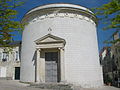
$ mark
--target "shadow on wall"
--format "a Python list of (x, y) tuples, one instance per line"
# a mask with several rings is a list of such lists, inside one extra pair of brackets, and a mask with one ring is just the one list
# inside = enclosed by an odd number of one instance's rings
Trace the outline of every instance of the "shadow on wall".
[(33, 56), (32, 60), (34, 67), (36, 65), (37, 55), (37, 51), (35, 51)]

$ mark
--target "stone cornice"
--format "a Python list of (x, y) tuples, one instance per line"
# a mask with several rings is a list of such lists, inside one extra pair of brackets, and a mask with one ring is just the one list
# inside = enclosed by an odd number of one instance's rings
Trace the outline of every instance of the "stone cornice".
[(91, 13), (88, 11), (83, 10), (81, 9), (67, 8), (62, 8), (58, 7), (54, 8), (53, 7), (51, 8), (47, 8), (34, 11), (30, 13), (26, 14), (22, 20), (22, 22), (28, 22), (29, 23), (34, 22), (38, 20), (42, 20), (46, 18), (62, 17), (66, 17), (75, 18), (83, 19), (89, 21), (93, 23), (96, 23), (97, 25), (97, 19), (93, 13)]
[(52, 3), (54, 4), (49, 4), (36, 7), (28, 11), (27, 14), (28, 14), (34, 11), (42, 9), (51, 8), (70, 8), (79, 9), (87, 11), (91, 13), (93, 13), (93, 12), (89, 10), (89, 9), (79, 5), (70, 4), (66, 3)]

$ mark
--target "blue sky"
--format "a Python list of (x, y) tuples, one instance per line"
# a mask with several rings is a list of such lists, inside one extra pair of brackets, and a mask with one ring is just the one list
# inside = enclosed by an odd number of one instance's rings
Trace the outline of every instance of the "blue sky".
[[(100, 7), (101, 6), (104, 4), (105, 4), (111, 0), (25, 0), (25, 3), (25, 4), (17, 8), (18, 12), (19, 12), (17, 16), (17, 19), (15, 20), (21, 20), (25, 13), (31, 9), (37, 6), (44, 5), (44, 4), (57, 3), (68, 3), (80, 5), (88, 8)], [(112, 35), (113, 31), (114, 30), (109, 30), (103, 31), (102, 29), (104, 25), (103, 26), (102, 22), (99, 22), (97, 29), (98, 39), (99, 50), (103, 48), (102, 47), (106, 46), (108, 44), (104, 44), (103, 41), (106, 40)], [(15, 33), (18, 35), (14, 36), (14, 40), (21, 40), (21, 35), (19, 33)], [(24, 0), (20, 0), (23, 1), (24, 1)]]

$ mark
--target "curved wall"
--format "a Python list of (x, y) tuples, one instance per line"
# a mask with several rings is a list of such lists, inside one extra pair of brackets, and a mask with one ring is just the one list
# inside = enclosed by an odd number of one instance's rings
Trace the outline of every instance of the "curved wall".
[[(55, 13), (44, 15), (37, 17), (34, 16), (34, 19), (30, 19), (30, 17), (28, 14), (25, 18), (28, 16), (29, 16), (29, 24), (25, 26), (25, 30), (23, 31), (22, 44), (21, 71), (21, 76), (20, 80), (23, 82), (34, 82), (35, 80), (35, 49), (36, 49), (34, 41), (48, 34), (49, 33), (48, 30), (49, 26), (52, 29), (51, 34), (62, 38), (66, 40), (65, 51), (64, 59), (65, 65), (65, 81), (69, 83), (78, 84), (82, 86), (83, 87), (93, 87), (102, 86), (103, 82), (102, 81), (102, 71), (99, 62), (98, 46), (96, 32), (96, 25), (93, 20), (83, 15), (76, 14), (72, 13), (63, 13), (57, 12), (57, 14)], [(35, 12), (31, 12), (33, 16), (33, 14)]]

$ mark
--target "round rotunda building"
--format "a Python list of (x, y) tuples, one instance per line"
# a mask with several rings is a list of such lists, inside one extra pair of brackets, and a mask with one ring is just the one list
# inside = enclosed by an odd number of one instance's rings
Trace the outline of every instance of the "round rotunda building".
[(22, 21), (23, 23), (27, 23), (23, 32), (22, 39), (21, 63), (21, 70), (20, 81), (25, 82), (52, 83), (67, 83), (79, 85), (83, 87), (98, 87), (103, 85), (102, 69), (99, 62), (98, 44), (97, 41), (96, 26), (97, 20), (93, 12), (86, 8), (78, 5), (68, 4), (48, 4), (50, 5), (45, 5), (37, 7), (31, 10), (25, 14)]

